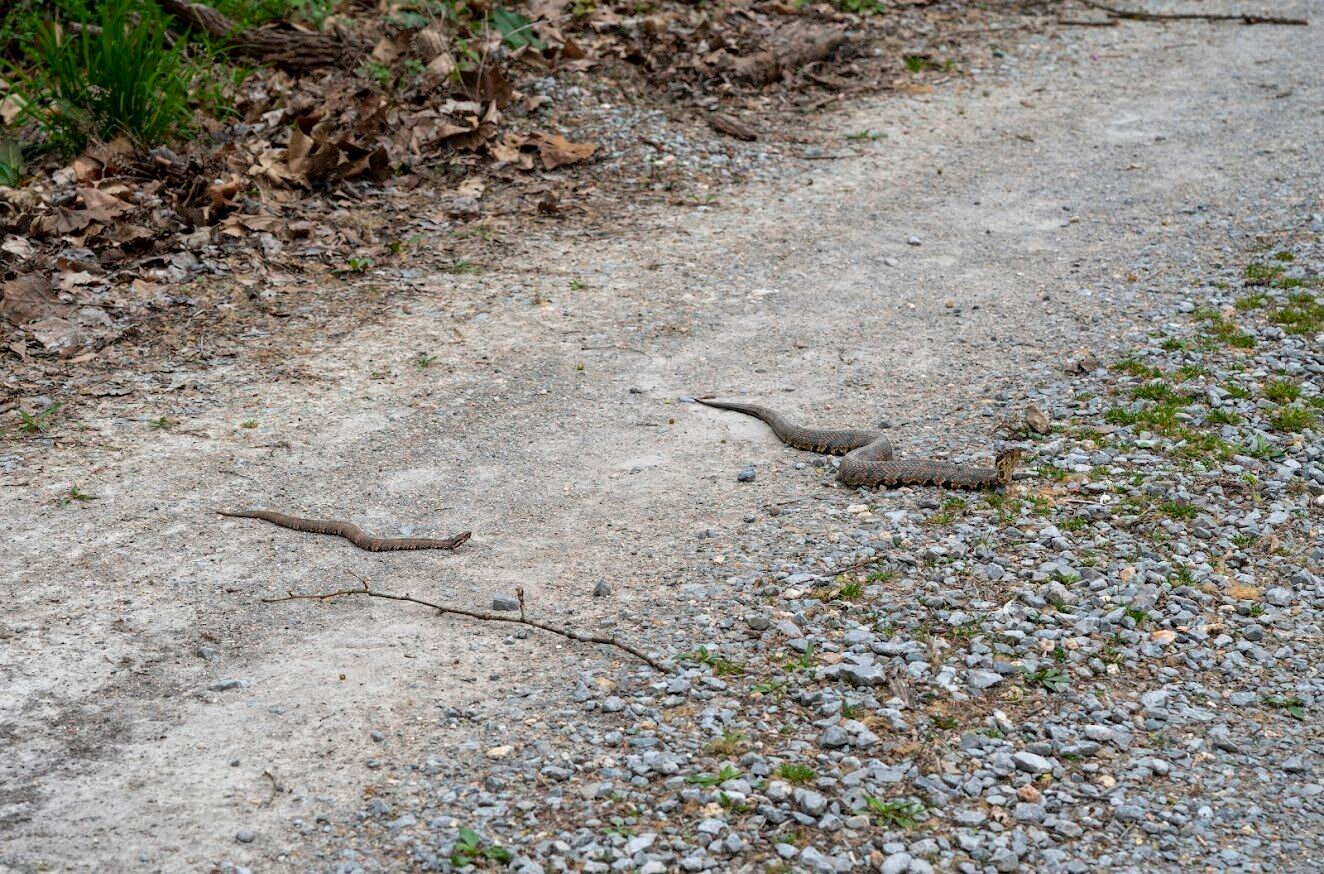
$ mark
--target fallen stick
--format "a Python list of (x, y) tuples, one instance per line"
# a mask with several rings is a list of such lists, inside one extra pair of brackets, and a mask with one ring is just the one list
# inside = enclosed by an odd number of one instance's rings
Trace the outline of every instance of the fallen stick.
[(1196, 20), (1216, 22), (1221, 21), (1238, 21), (1247, 25), (1266, 24), (1271, 25), (1309, 26), (1309, 19), (1259, 15), (1248, 13), (1234, 13), (1230, 14), (1212, 13), (1158, 13), (1139, 10), (1120, 9), (1092, 0), (1081, 0), (1085, 5), (1102, 11), (1116, 18), (1139, 21)]
[(590, 635), (526, 618), (524, 614), (523, 588), (517, 589), (520, 606), (520, 617), (511, 617), (447, 606), (412, 597), (408, 594), (400, 595), (372, 590), (366, 581), (361, 578), (362, 588), (346, 589), (323, 593), (297, 593), (290, 591), (285, 597), (261, 599), (265, 604), (299, 600), (328, 600), (340, 597), (363, 596), (418, 604), (445, 614), (457, 615), (479, 620), (499, 622), (529, 626), (579, 642), (601, 644), (617, 648), (637, 658), (660, 672), (667, 672), (667, 668), (634, 646), (622, 642), (613, 637)]

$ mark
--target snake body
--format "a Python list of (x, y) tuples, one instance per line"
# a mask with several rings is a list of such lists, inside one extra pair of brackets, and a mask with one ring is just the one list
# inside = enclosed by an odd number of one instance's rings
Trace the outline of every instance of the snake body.
[(796, 425), (778, 412), (757, 404), (696, 399), (699, 403), (714, 408), (738, 412), (755, 417), (769, 425), (780, 440), (791, 447), (820, 454), (843, 455), (837, 478), (848, 485), (870, 487), (912, 485), (931, 485), (955, 489), (982, 489), (1008, 484), (1022, 455), (1019, 449), (1006, 450), (998, 455), (994, 467), (989, 467), (922, 459), (896, 459), (889, 438), (879, 431), (859, 429), (817, 429)]
[(471, 532), (466, 531), (444, 539), (420, 538), (385, 538), (373, 537), (352, 523), (330, 520), (320, 520), (297, 517), (266, 510), (216, 511), (220, 516), (259, 519), (293, 530), (308, 533), (341, 536), (360, 549), (374, 552), (387, 551), (433, 549), (453, 549), (470, 540)]

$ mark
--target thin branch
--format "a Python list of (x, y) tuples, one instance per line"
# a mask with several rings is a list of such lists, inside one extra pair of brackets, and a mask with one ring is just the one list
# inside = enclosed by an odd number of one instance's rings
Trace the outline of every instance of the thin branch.
[(614, 637), (591, 635), (569, 629), (560, 628), (541, 621), (524, 618), (521, 599), (521, 616), (513, 617), (446, 606), (413, 597), (408, 594), (401, 595), (373, 590), (366, 581), (361, 578), (362, 588), (345, 589), (322, 593), (297, 593), (290, 591), (285, 597), (261, 599), (265, 604), (299, 600), (329, 600), (341, 597), (363, 596), (417, 604), (433, 609), (442, 614), (456, 615), (479, 620), (525, 625), (580, 642), (607, 645), (621, 650), (637, 658), (660, 672), (668, 672), (667, 668), (637, 648), (618, 640)]
[(1116, 18), (1138, 21), (1194, 20), (1213, 21), (1237, 21), (1249, 25), (1265, 24), (1276, 25), (1309, 26), (1308, 19), (1258, 15), (1249, 13), (1222, 14), (1218, 13), (1160, 13), (1137, 10), (1120, 9), (1092, 0), (1081, 0), (1085, 5), (1102, 11)]

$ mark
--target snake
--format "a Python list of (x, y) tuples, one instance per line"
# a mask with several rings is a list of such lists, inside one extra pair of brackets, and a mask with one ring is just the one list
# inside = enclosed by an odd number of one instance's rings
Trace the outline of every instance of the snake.
[(838, 470), (838, 479), (848, 485), (869, 487), (914, 485), (976, 490), (1003, 486), (1009, 483), (1022, 457), (1021, 449), (1007, 449), (997, 454), (993, 467), (924, 459), (901, 459), (894, 457), (891, 441), (881, 431), (862, 429), (819, 429), (797, 425), (778, 412), (757, 404), (696, 398), (696, 402), (713, 408), (737, 412), (757, 418), (770, 426), (775, 434), (784, 444), (800, 450), (843, 457)]
[(297, 517), (269, 510), (254, 509), (237, 511), (214, 510), (218, 515), (229, 517), (259, 519), (293, 530), (308, 533), (340, 536), (361, 549), (372, 552), (431, 549), (454, 549), (471, 539), (471, 532), (465, 531), (448, 538), (441, 539), (423, 538), (383, 538), (371, 536), (352, 523), (333, 520), (321, 520)]

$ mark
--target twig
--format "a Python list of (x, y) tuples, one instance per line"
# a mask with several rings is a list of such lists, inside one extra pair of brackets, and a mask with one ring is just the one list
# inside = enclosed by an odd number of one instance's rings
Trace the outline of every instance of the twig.
[(271, 784), (271, 791), (269, 797), (258, 805), (261, 807), (266, 807), (271, 805), (276, 799), (281, 790), (281, 788), (275, 776), (268, 770), (263, 770), (262, 775), (270, 780)]
[(1218, 13), (1158, 13), (1139, 10), (1128, 10), (1115, 8), (1093, 0), (1081, 0), (1085, 5), (1102, 11), (1116, 18), (1139, 21), (1192, 20), (1215, 21), (1239, 21), (1247, 25), (1265, 24), (1276, 25), (1308, 26), (1309, 22), (1304, 18), (1291, 18), (1275, 16), (1264, 16), (1247, 13), (1222, 14)]
[(1059, 19), (1055, 23), (1061, 26), (1078, 27), (1116, 27), (1119, 22), (1115, 19), (1091, 20)]
[(359, 577), (363, 587), (355, 589), (346, 589), (323, 593), (312, 593), (302, 594), (291, 591), (284, 597), (261, 599), (265, 603), (274, 603), (298, 600), (328, 600), (340, 597), (363, 596), (418, 604), (445, 614), (457, 615), (479, 620), (525, 625), (580, 642), (608, 645), (629, 653), (658, 671), (667, 672), (667, 668), (634, 646), (622, 642), (613, 637), (590, 635), (568, 629), (561, 628), (536, 620), (526, 618), (524, 614), (522, 590), (517, 590), (522, 614), (517, 618), (447, 606), (412, 597), (408, 594), (400, 595), (372, 590), (367, 581)]

